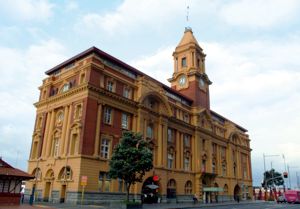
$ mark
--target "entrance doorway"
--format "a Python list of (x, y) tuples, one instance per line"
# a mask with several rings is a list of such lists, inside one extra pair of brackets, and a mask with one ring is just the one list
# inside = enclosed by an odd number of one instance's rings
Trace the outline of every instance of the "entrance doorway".
[(172, 199), (176, 198), (176, 181), (173, 179), (172, 179), (168, 181), (167, 188), (167, 198)]
[(236, 185), (234, 189), (234, 199), (238, 201), (239, 201), (240, 197), (240, 194), (241, 190), (239, 186), (240, 185)]
[(51, 182), (46, 182), (45, 189), (44, 198), (42, 199), (46, 202), (48, 202), (50, 197)]
[(60, 203), (64, 203), (65, 202), (66, 192), (66, 185), (62, 185), (61, 189), (60, 198)]

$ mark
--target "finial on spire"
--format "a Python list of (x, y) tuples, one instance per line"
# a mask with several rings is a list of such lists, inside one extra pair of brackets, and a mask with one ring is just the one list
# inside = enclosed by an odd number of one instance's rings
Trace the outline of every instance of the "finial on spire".
[(187, 5), (187, 10), (186, 19), (187, 23), (185, 24), (187, 24), (185, 28), (185, 32), (188, 31), (192, 31), (191, 27), (189, 27), (189, 5)]
[(187, 6), (187, 15), (186, 16), (187, 26), (188, 28), (189, 15), (189, 6)]

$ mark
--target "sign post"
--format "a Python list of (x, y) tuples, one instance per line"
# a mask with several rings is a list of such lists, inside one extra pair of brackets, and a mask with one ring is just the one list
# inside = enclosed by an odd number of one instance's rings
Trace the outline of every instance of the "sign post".
[(87, 184), (87, 178), (88, 180), (87, 176), (81, 176), (81, 184), (82, 188), (81, 201), (81, 206), (83, 204), (84, 192), (85, 187)]

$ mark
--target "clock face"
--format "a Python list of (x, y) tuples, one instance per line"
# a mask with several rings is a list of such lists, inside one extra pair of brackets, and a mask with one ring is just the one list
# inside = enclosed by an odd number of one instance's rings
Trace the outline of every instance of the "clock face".
[(181, 86), (185, 85), (186, 81), (187, 80), (185, 75), (183, 75), (179, 77), (179, 85)]
[(203, 88), (205, 85), (205, 83), (203, 79), (201, 77), (199, 80), (200, 87)]

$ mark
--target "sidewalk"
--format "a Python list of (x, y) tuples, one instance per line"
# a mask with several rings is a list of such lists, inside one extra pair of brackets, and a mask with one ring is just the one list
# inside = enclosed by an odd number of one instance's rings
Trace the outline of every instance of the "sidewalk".
[[(244, 204), (257, 204), (265, 202), (263, 201), (242, 201), (239, 203), (231, 201), (232, 202), (214, 203), (207, 204), (199, 203), (195, 204), (191, 203), (171, 203), (149, 204), (145, 204), (143, 205), (143, 209), (185, 209), (206, 208), (220, 206)], [(66, 204), (62, 204), (56, 203), (58, 204), (40, 203), (36, 203), (36, 204), (32, 206), (27, 204), (25, 204), (18, 206), (0, 206), (0, 209), (110, 209), (112, 208), (108, 206), (92, 205), (80, 205)]]

